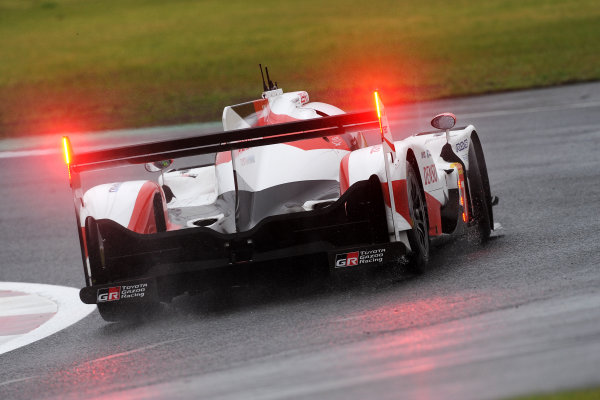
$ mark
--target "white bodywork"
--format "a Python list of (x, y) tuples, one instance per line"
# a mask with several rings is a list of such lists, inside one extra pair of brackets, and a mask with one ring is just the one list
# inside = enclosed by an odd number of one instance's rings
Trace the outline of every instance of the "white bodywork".
[[(384, 188), (388, 180), (382, 145), (368, 146), (359, 134), (343, 139), (335, 135), (327, 140), (321, 138), (286, 144), (276, 144), (216, 154), (216, 165), (164, 172), (156, 181), (159, 189), (166, 184), (175, 196), (167, 205), (170, 215), (177, 211), (215, 205), (220, 201), (225, 202), (227, 195), (236, 191), (235, 171), (237, 175), (237, 189), (246, 193), (253, 199), (259, 199), (259, 194), (278, 196), (284, 192), (285, 185), (315, 182), (335, 182), (343, 190), (354, 183), (367, 179), (374, 174), (378, 176)], [(444, 132), (412, 136), (393, 143), (393, 151), (388, 159), (389, 177), (400, 189), (394, 188), (393, 196), (396, 206), (393, 211), (388, 202), (386, 206), (391, 241), (400, 240), (410, 249), (406, 234), (412, 227), (412, 222), (405, 209), (406, 199), (401, 190), (402, 182), (406, 180), (406, 162), (413, 157), (417, 165), (429, 209), (430, 235), (442, 234), (438, 216), (441, 208), (449, 202), (449, 190), (458, 188), (459, 168), (455, 163), (448, 163), (439, 156), (446, 139)], [(303, 91), (284, 93), (279, 89), (264, 93), (262, 99), (240, 105), (224, 107), (223, 116), (223, 127), (225, 131), (271, 124), (316, 118), (344, 113), (338, 108), (328, 104), (309, 101), (308, 93)], [(132, 181), (95, 186), (85, 193), (81, 213), (82, 228), (87, 216), (111, 219), (125, 227), (129, 227), (140, 189), (146, 181)], [(185, 222), (169, 224), (169, 229), (192, 227), (200, 220), (217, 221), (203, 226), (227, 233), (234, 231), (236, 226), (222, 222), (234, 213), (234, 205), (227, 209), (219, 205), (219, 209), (207, 211), (202, 215), (191, 217)], [(449, 133), (449, 142), (468, 170), (468, 154), (474, 127), (470, 126)], [(324, 194), (318, 198), (299, 198), (299, 207), (294, 204), (288, 206), (289, 199), (280, 199), (293, 212), (312, 209), (316, 204), (337, 199), (341, 194), (339, 189), (334, 195)], [(280, 207), (274, 213), (288, 212)], [(249, 219), (249, 228), (257, 221)], [(342, 182), (340, 171), (345, 176), (346, 182)], [(240, 114), (242, 109), (250, 112), (244, 115)]]
[(97, 219), (107, 218), (116, 222), (125, 227), (129, 225), (134, 209), (135, 201), (141, 188), (146, 181), (138, 181), (121, 182), (98, 185), (86, 191), (83, 197), (84, 206), (81, 210), (81, 226), (85, 226), (85, 220), (88, 216), (92, 216)]
[[(406, 163), (409, 153), (413, 154), (416, 160), (430, 211), (430, 223), (435, 229), (436, 225), (431, 224), (431, 213), (433, 207), (441, 208), (446, 205), (449, 199), (449, 189), (458, 189), (458, 171), (457, 166), (447, 162), (440, 157), (441, 148), (446, 142), (445, 134), (442, 132), (425, 135), (411, 136), (400, 141), (394, 141), (395, 151), (393, 155), (394, 162), (389, 161), (391, 181), (401, 181), (406, 179)], [(384, 167), (383, 150), (381, 145), (375, 145), (352, 152), (349, 156), (348, 165), (348, 180), (350, 185), (359, 181), (368, 179), (372, 174), (376, 174), (382, 182), (387, 182), (386, 172)], [(468, 152), (470, 137), (474, 130), (474, 126), (469, 126), (463, 129), (450, 132), (450, 145), (455, 149), (458, 142), (464, 144), (457, 153), (468, 170)], [(394, 210), (394, 216), (399, 223), (396, 227), (399, 232), (406, 231), (412, 228), (411, 221), (403, 215)], [(388, 226), (392, 228), (392, 209), (386, 205), (388, 216)], [(410, 245), (404, 234), (400, 238), (410, 250)], [(439, 226), (437, 231), (430, 231), (430, 235), (434, 236), (442, 233)], [(402, 198), (396, 200), (402, 202)]]

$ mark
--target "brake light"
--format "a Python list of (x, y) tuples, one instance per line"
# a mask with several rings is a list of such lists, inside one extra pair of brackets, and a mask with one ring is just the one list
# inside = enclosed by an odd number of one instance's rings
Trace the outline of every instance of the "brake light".
[(376, 92), (375, 90), (374, 95), (374, 96), (376, 108), (378, 118), (381, 120), (381, 114), (379, 96), (377, 90)]
[(70, 142), (67, 136), (63, 136), (62, 140), (63, 146), (63, 152), (66, 165), (69, 166), (72, 160), (72, 151)]

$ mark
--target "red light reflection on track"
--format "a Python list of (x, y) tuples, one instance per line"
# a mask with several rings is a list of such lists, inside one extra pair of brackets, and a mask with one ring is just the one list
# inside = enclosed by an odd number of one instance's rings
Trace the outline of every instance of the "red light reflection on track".
[(367, 335), (375, 333), (374, 340), (364, 342), (368, 348), (356, 353), (357, 358), (348, 361), (362, 365), (372, 365), (374, 360), (387, 364), (385, 369), (394, 376), (415, 374), (432, 370), (447, 362), (439, 357), (440, 349), (451, 348), (458, 343), (463, 342), (465, 335), (469, 335), (469, 327), (461, 324), (444, 324), (453, 320), (457, 321), (493, 304), (494, 294), (471, 291), (448, 296), (441, 296), (398, 303), (392, 303), (337, 320), (335, 329), (343, 331), (353, 331), (360, 330)]
[[(144, 381), (145, 376), (155, 376), (157, 370), (161, 371), (161, 360), (171, 355), (165, 345), (189, 339), (185, 337), (151, 344), (143, 347), (117, 352), (74, 365), (53, 373), (44, 378), (44, 384), (49, 386), (58, 393), (64, 393), (65, 389), (76, 388), (81, 392), (81, 388), (106, 388), (112, 392), (105, 398), (114, 399), (145, 398), (152, 397), (147, 388), (141, 387), (134, 390), (134, 396), (129, 389), (127, 394), (121, 394), (114, 389), (124, 389), (129, 388), (129, 383)], [(166, 371), (162, 371), (163, 376)], [(93, 398), (97, 398), (95, 393)]]
[(134, 357), (116, 357), (103, 359), (97, 362), (92, 361), (77, 365), (71, 368), (67, 368), (50, 375), (45, 379), (47, 385), (59, 392), (63, 391), (65, 388), (86, 387), (91, 387), (95, 388), (104, 387), (112, 387), (119, 384), (126, 388), (128, 381), (139, 381), (141, 376), (145, 376), (147, 368), (156, 363), (156, 359), (148, 357), (144, 355), (137, 355)]
[(487, 304), (493, 304), (493, 295), (487, 292), (483, 293), (472, 291), (446, 296), (440, 296), (388, 304), (384, 306), (359, 313), (336, 321), (346, 327), (352, 327), (363, 326), (373, 332), (391, 331), (429, 325), (434, 321), (436, 322), (468, 316), (473, 309), (477, 309)]

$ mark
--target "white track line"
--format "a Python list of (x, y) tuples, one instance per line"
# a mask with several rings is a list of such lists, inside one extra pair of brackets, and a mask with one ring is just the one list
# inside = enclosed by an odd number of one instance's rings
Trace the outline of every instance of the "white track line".
[[(496, 116), (504, 116), (516, 114), (522, 114), (576, 109), (580, 109), (600, 107), (600, 102), (596, 101), (585, 102), (513, 109), (497, 110), (483, 112), (463, 113), (456, 113), (463, 120), (473, 118), (480, 118)], [(220, 123), (213, 122), (213, 123), (186, 125), (167, 127), (147, 128), (126, 130), (99, 132), (93, 132), (95, 140), (101, 140), (102, 138), (123, 137), (123, 136), (134, 137), (138, 132), (147, 134), (151, 131), (154, 138), (163, 138), (171, 136), (173, 131), (183, 130), (195, 128), (197, 129), (218, 128)], [(5, 158), (11, 158), (57, 154), (63, 150), (60, 147), (60, 137), (56, 136), (52, 142), (55, 146), (51, 148), (34, 149), (26, 150), (18, 150), (19, 144), (12, 143), (11, 150), (5, 151), (0, 151), (0, 159)], [(398, 123), (415, 120), (415, 118), (398, 118), (390, 121), (394, 123)], [(39, 137), (38, 140), (48, 142), (47, 137)], [(24, 145), (31, 145), (32, 141), (23, 142)]]
[(578, 103), (548, 106), (535, 107), (519, 109), (499, 110), (484, 112), (465, 113), (460, 115), (462, 119), (467, 118), (477, 118), (495, 116), (504, 116), (518, 114), (522, 114), (555, 111), (580, 109), (600, 107), (600, 102), (587, 102), (583, 103)]
[(123, 352), (103, 357), (85, 362), (84, 364), (90, 364), (104, 361), (125, 356), (152, 349), (163, 345), (177, 342), (191, 338), (189, 337), (182, 338), (164, 341), (160, 342), (150, 345), (128, 351)]
[[(31, 302), (37, 296), (44, 298), (48, 303), (46, 304), (42, 303), (41, 306), (48, 311), (49, 301), (55, 303), (55, 308), (56, 314), (40, 326), (34, 329), (29, 332), (15, 337), (0, 344), (0, 354), (5, 353), (47, 337), (77, 322), (95, 310), (97, 306), (83, 304), (79, 298), (79, 290), (74, 288), (60, 286), (40, 284), (13, 282), (0, 282), (0, 290), (4, 290), (27, 293), (35, 296), (15, 296), (1, 298), (9, 304), (19, 307), (14, 303), (8, 303), (20, 299), (27, 302)], [(24, 310), (23, 315), (29, 312)], [(12, 314), (11, 311), (5, 311)]]
[[(577, 103), (557, 105), (550, 105), (546, 106), (495, 110), (491, 111), (471, 112), (455, 112), (456, 116), (462, 121), (474, 118), (483, 118), (490, 117), (507, 116), (521, 114), (567, 110), (592, 108), (596, 108), (600, 107), (600, 102), (585, 102), (583, 103)], [(396, 124), (400, 123), (414, 121), (418, 118), (410, 117), (402, 117), (400, 118), (394, 118), (390, 119), (390, 123)]]
[(0, 387), (2, 386), (9, 385), (9, 384), (21, 382), (32, 379), (38, 377), (36, 376), (30, 376), (32, 377), (27, 377), (10, 380), (3, 382), (0, 383)]
[[(57, 304), (54, 302), (44, 297), (34, 294), (24, 294), (20, 295), (0, 298), (0, 317), (11, 316), (16, 316), (34, 314), (57, 313)], [(0, 333), (2, 330), (0, 327)]]
[(40, 149), (36, 150), (32, 150), (12, 151), (8, 151), (0, 152), (0, 158), (12, 158), (32, 156), (40, 156), (59, 153), (61, 151), (58, 149)]
[(16, 338), (22, 335), (8, 335), (6, 336), (0, 336), (0, 346), (4, 345), (3, 344), (15, 339)]

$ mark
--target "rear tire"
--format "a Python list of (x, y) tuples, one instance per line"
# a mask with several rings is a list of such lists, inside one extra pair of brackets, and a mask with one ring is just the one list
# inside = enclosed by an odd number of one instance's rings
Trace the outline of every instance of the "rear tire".
[(491, 200), (486, 192), (484, 184), (484, 178), (487, 182), (487, 176), (483, 176), (474, 150), (472, 147), (469, 152), (469, 170), (467, 174), (468, 179), (473, 218), (476, 222), (477, 226), (476, 231), (476, 241), (482, 244), (488, 241), (491, 233), (491, 223), (490, 212), (491, 206), (490, 204)]
[(424, 271), (425, 267), (429, 260), (430, 241), (429, 236), (428, 211), (424, 193), (418, 173), (413, 164), (407, 161), (407, 197), (410, 216), (412, 220), (412, 229), (406, 232), (412, 251), (408, 254), (409, 268), (412, 272), (421, 273)]
[(142, 303), (132, 303), (120, 304), (116, 302), (97, 303), (98, 310), (103, 319), (108, 322), (136, 322), (151, 318), (157, 314), (160, 309), (160, 303), (156, 302)]

